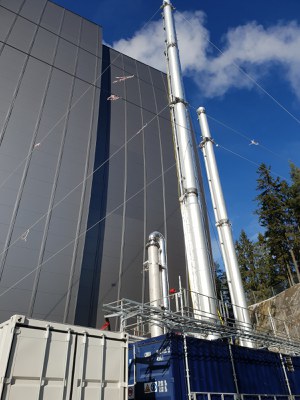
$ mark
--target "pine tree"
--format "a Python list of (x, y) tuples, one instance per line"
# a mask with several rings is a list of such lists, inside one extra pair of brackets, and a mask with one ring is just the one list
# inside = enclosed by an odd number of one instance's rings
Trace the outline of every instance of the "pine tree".
[(271, 296), (272, 294), (270, 287), (276, 283), (274, 270), (264, 236), (259, 233), (257, 242), (254, 242), (249, 239), (245, 231), (242, 231), (240, 235), (239, 239), (236, 243), (236, 247), (237, 255), (244, 287), (248, 303), (255, 303)]
[(270, 250), (269, 246), (268, 241), (264, 235), (260, 233), (258, 236), (258, 240), (255, 244), (257, 263), (258, 266), (257, 271), (258, 275), (259, 285), (258, 291), (256, 295), (258, 301), (263, 300), (274, 295), (274, 289), (280, 284), (283, 289), (288, 287), (286, 278), (282, 279), (280, 272), (276, 267), (276, 264), (274, 264), (274, 259)]
[(219, 264), (215, 262), (214, 264), (215, 266), (215, 279), (217, 295), (217, 298), (226, 302), (231, 302), (230, 297), (226, 274), (224, 270), (222, 269), (221, 268)]
[(274, 271), (276, 274), (277, 280), (282, 281), (288, 279), (292, 285), (293, 279), (290, 270), (291, 263), (290, 246), (288, 234), (293, 223), (289, 209), (290, 189), (286, 181), (279, 178), (273, 178), (271, 174), (271, 168), (262, 163), (258, 170), (259, 175), (257, 189), (261, 193), (255, 198), (258, 202), (258, 208), (256, 212), (258, 214), (260, 225), (265, 228), (265, 237), (270, 256), (272, 260)]
[(292, 184), (290, 188), (290, 204), (289, 204), (293, 213), (298, 230), (300, 226), (300, 168), (296, 167), (293, 163), (290, 163), (290, 173), (292, 181)]
[(290, 252), (292, 259), (294, 268), (297, 274), (298, 282), (300, 282), (300, 272), (299, 268), (300, 264), (300, 169), (290, 162), (290, 173), (292, 181), (292, 185), (290, 186), (289, 207), (290, 216), (291, 224), (288, 229), (287, 236), (289, 240)]
[(239, 238), (236, 242), (236, 247), (238, 263), (240, 267), (241, 276), (244, 284), (244, 288), (247, 293), (254, 290), (255, 292), (258, 288), (258, 277), (256, 269), (255, 250), (255, 246), (253, 242), (249, 239), (245, 231), (242, 230)]
[(236, 244), (237, 255), (243, 282), (248, 302), (252, 303), (263, 300), (286, 288), (296, 282), (300, 282), (300, 199), (300, 168), (290, 163), (292, 184), (288, 185), (286, 181), (279, 178), (273, 178), (270, 167), (262, 163), (258, 170), (257, 189), (259, 193), (256, 198), (258, 205), (256, 212), (259, 218), (260, 225), (264, 228), (264, 233), (259, 233), (257, 241), (251, 241), (243, 230)]

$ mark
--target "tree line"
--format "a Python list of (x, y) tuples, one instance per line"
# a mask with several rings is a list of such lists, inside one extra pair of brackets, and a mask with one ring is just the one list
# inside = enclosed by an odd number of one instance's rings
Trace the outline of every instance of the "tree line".
[[(300, 281), (300, 169), (291, 162), (290, 171), (291, 183), (278, 177), (274, 177), (270, 167), (263, 163), (258, 168), (256, 207), (255, 213), (258, 217), (259, 222), (263, 232), (258, 234), (257, 240), (251, 240), (243, 229), (238, 239), (235, 243), (238, 261), (246, 295), (249, 304), (263, 300)], [(224, 295), (228, 297), (225, 276), (225, 272), (217, 268), (218, 288)]]

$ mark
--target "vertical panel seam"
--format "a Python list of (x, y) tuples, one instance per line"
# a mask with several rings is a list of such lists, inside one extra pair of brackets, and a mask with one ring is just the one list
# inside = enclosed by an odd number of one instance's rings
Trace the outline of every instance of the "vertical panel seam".
[[(0, 147), (2, 143), (7, 129), (7, 127), (13, 110), (22, 82), (28, 63), (33, 46), (37, 35), (38, 29), (38, 25), (35, 25), (35, 31), (32, 39), (27, 53), (20, 73), (16, 88), (15, 89), (12, 100), (4, 121), (3, 127), (0, 133)], [(45, 5), (42, 13), (40, 17), (40, 21), (42, 17), (46, 7)], [(1, 57), (1, 52), (0, 55)]]
[[(28, 316), (32, 316), (37, 293), (40, 275), (47, 242), (49, 228), (52, 215), (52, 211), (58, 182), (60, 169), (62, 160), (63, 151), (67, 133), (70, 114), (72, 105), (72, 101), (74, 96), (74, 91), (76, 78), (74, 76), (72, 80), (72, 85), (68, 108), (63, 130), (61, 142), (56, 169), (54, 177), (46, 219), (44, 229), (40, 250), (38, 263), (35, 276), (31, 299), (28, 312)], [(76, 62), (75, 71), (77, 70), (78, 60), (78, 48)], [(63, 26), (64, 17), (62, 20), (61, 27)]]
[[(34, 130), (32, 139), (29, 147), (29, 151), (26, 160), (21, 180), (16, 199), (10, 222), (9, 228), (4, 246), (3, 255), (0, 265), (0, 282), (4, 271), (4, 266), (6, 261), (9, 248), (15, 224), (24, 188), (33, 151), (35, 142), (37, 135), (41, 119), (42, 114), (44, 109), (45, 101), (46, 96), (50, 81), (52, 70), (50, 70), (47, 80), (40, 109), (38, 115)], [(43, 15), (45, 10), (45, 6), (39, 19), (41, 19)], [(36, 35), (35, 33), (32, 44), (33, 45)], [(20, 83), (21, 86), (21, 80)], [(13, 110), (13, 104), (12, 107)]]
[(164, 164), (162, 146), (161, 131), (159, 119), (158, 114), (159, 113), (156, 98), (156, 94), (153, 85), (153, 80), (150, 67), (147, 68), (149, 68), (149, 72), (152, 85), (153, 92), (157, 117), (156, 116), (157, 121), (158, 129), (159, 142), (160, 146), (161, 169), (162, 175), (162, 180), (163, 200), (164, 221), (164, 235), (166, 242), (166, 246), (167, 244), (167, 225), (166, 218), (167, 220), (166, 211), (166, 196), (165, 183)]
[[(147, 228), (147, 192), (146, 188), (147, 180), (146, 157), (145, 142), (145, 133), (143, 128), (142, 133), (142, 139), (143, 161), (143, 177), (144, 181), (143, 196), (143, 201), (144, 213), (143, 218), (144, 240), (143, 255), (142, 278), (142, 305), (145, 301), (145, 269), (144, 264), (146, 260), (146, 251), (145, 247), (147, 234), (146, 230)], [(144, 120), (142, 104), (142, 97), (141, 90), (139, 73), (137, 65), (137, 61), (135, 59), (135, 64), (136, 66), (139, 95), (140, 105), (141, 106), (140, 110), (141, 116), (142, 126), (144, 126)]]
[[(124, 90), (124, 99), (125, 97), (124, 106), (124, 164), (124, 183), (123, 202), (123, 206), (122, 225), (120, 257), (119, 268), (118, 283), (118, 287), (117, 300), (120, 300), (121, 291), (122, 287), (122, 278), (124, 258), (125, 233), (126, 227), (126, 210), (127, 206), (126, 202), (127, 192), (128, 167), (128, 150), (127, 139), (128, 135), (127, 128), (127, 111), (128, 113), (127, 104), (127, 99), (126, 80), (123, 84)], [(123, 68), (124, 70), (124, 57), (121, 53)]]
[[(9, 11), (13, 13), (15, 15), (14, 20), (13, 20), (11, 25), (6, 36), (3, 41), (2, 44), (0, 51), (0, 57), (2, 53), (6, 43), (14, 27), (19, 15), (19, 12), (15, 12), (5, 8), (5, 7), (0, 6), (0, 7), (4, 8)], [(22, 7), (23, 7), (26, 0), (23, 0), (23, 2), (20, 7), (20, 11)]]
[[(34, 25), (38, 26), (40, 28), (45, 31), (59, 37), (60, 38), (73, 45), (85, 51), (91, 55), (95, 57), (101, 58), (101, 57), (97, 55), (98, 51), (95, 53), (81, 46), (80, 43), (77, 46), (75, 43), (68, 39), (60, 35), (60, 33), (57, 33), (41, 25), (41, 20), (38, 22), (33, 21), (19, 13), (17, 13), (0, 4), (0, 9), (2, 8), (16, 15), (16, 19), (18, 17), (27, 21)], [(57, 7), (61, 8), (64, 12), (66, 10), (64, 7), (60, 6)], [(77, 15), (76, 14), (69, 10), (66, 11), (68, 11), (75, 15)], [(48, 3), (49, 1), (52, 5), (52, 0), (47, 0)], [(6, 39), (3, 40), (5, 41), (0, 41), (0, 42), (5, 43)], [(100, 25), (95, 24), (99, 29)], [(84, 18), (81, 18), (86, 21), (88, 21)], [(13, 25), (14, 23), (16, 21), (13, 21)], [(27, 0), (23, 0), (24, 2)]]
[[(63, 321), (66, 322), (69, 314), (69, 309), (71, 296), (71, 292), (73, 287), (73, 282), (75, 270), (75, 264), (77, 260), (78, 254), (78, 250), (79, 236), (82, 223), (83, 209), (85, 199), (87, 184), (87, 177), (89, 170), (89, 161), (91, 149), (91, 144), (94, 125), (95, 102), (96, 100), (96, 88), (94, 85), (93, 90), (93, 95), (90, 126), (88, 142), (87, 146), (85, 167), (84, 172), (84, 178), (81, 197), (77, 223), (75, 240), (74, 245), (71, 267), (70, 274), (70, 278), (68, 288), (67, 296)], [(98, 66), (98, 61), (100, 60), (96, 56), (95, 69), (95, 75), (97, 78)], [(97, 56), (98, 56), (99, 45), (97, 46)], [(79, 43), (81, 36), (80, 34)]]

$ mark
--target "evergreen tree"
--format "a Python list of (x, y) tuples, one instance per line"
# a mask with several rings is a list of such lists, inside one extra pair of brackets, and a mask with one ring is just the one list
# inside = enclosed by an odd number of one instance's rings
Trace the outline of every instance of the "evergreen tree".
[(237, 257), (240, 268), (241, 275), (246, 293), (254, 290), (254, 291), (258, 290), (259, 285), (257, 272), (256, 268), (255, 245), (248, 237), (245, 231), (242, 230), (239, 238), (235, 245), (237, 253)]
[(300, 264), (300, 169), (290, 162), (290, 173), (292, 181), (292, 185), (290, 187), (289, 207), (291, 224), (288, 230), (287, 235), (289, 240), (290, 252), (293, 262), (293, 266), (296, 270), (299, 283), (300, 281), (300, 272), (299, 268)]
[(226, 272), (222, 269), (221, 268), (219, 264), (215, 262), (215, 274), (216, 284), (217, 298), (226, 302), (231, 302), (230, 298), (229, 289), (227, 281)]
[(300, 224), (300, 168), (296, 167), (293, 163), (290, 163), (290, 173), (292, 181), (292, 184), (290, 188), (290, 202), (289, 204), (294, 216), (295, 222), (297, 225), (298, 230), (299, 230)]
[(274, 271), (278, 281), (282, 281), (288, 279), (292, 282), (292, 277), (290, 271), (291, 262), (289, 234), (291, 226), (293, 226), (293, 222), (289, 208), (290, 189), (286, 181), (277, 178), (273, 178), (271, 174), (271, 169), (262, 163), (258, 170), (259, 175), (257, 189), (261, 193), (255, 198), (258, 202), (258, 207), (257, 212), (261, 226), (265, 228), (265, 232), (264, 236), (270, 256), (272, 260)]
[(254, 242), (249, 239), (243, 230), (240, 235), (239, 239), (236, 243), (236, 247), (237, 255), (244, 287), (248, 303), (255, 303), (273, 295), (269, 288), (276, 283), (276, 274), (274, 270), (272, 262), (264, 235), (260, 234), (259, 233), (257, 242)]
[(278, 287), (278, 284), (287, 284), (287, 280), (285, 276), (283, 280), (274, 263), (274, 259), (270, 251), (268, 241), (264, 235), (260, 233), (258, 236), (258, 240), (255, 244), (257, 261), (258, 267), (258, 276), (259, 284), (258, 291), (256, 295), (256, 301), (260, 301), (272, 296), (275, 292), (271, 289)]
[(241, 233), (239, 239), (235, 244), (243, 282), (249, 303), (260, 301), (274, 295), (277, 291), (279, 285), (282, 290), (297, 281), (295, 277), (297, 272), (298, 283), (300, 280), (300, 169), (291, 163), (290, 167), (292, 184), (288, 185), (286, 181), (279, 178), (273, 178), (270, 167), (261, 164), (258, 171), (257, 189), (259, 193), (256, 198), (258, 205), (256, 212), (259, 218), (260, 225), (264, 228), (264, 233), (260, 233), (256, 242), (251, 241), (243, 230)]

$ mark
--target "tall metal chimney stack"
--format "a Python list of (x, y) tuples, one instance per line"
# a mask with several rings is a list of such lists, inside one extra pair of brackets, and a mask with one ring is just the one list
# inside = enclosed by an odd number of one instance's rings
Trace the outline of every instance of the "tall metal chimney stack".
[[(204, 107), (199, 107), (197, 111), (202, 135), (201, 149), (203, 153), (206, 169), (212, 201), (217, 229), (223, 257), (231, 299), (233, 306), (234, 317), (238, 326), (244, 330), (251, 330), (251, 323), (240, 272), (234, 245), (230, 221), (229, 221), (224, 198), (213, 147), (213, 141), (210, 132)], [(241, 340), (241, 344), (249, 347), (253, 347), (252, 342), (248, 340)]]
[[(203, 210), (206, 210), (205, 205), (201, 204), (199, 186), (197, 175), (195, 160), (195, 151), (191, 135), (191, 130), (182, 79), (182, 74), (177, 40), (173, 14), (173, 6), (169, 0), (165, 0), (162, 7), (163, 9), (164, 27), (166, 32), (166, 54), (168, 70), (171, 115), (172, 117), (175, 152), (180, 191), (179, 198), (181, 209), (187, 258), (188, 271), (190, 288), (192, 292), (201, 294), (201, 296), (192, 293), (192, 299), (195, 317), (201, 319), (218, 319), (217, 314), (214, 285), (212, 277), (212, 259), (206, 235), (205, 223), (203, 214)], [(201, 317), (197, 312), (196, 310), (201, 310)]]

